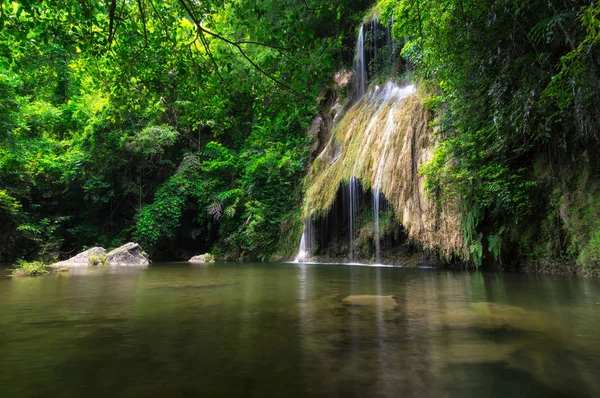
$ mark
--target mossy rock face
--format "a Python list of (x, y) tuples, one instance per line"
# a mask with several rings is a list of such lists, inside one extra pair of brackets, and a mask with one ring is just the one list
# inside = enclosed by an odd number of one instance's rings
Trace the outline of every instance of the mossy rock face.
[[(384, 86), (372, 86), (365, 97), (346, 111), (334, 125), (330, 138), (312, 164), (305, 181), (306, 187), (302, 216), (315, 220), (326, 216), (332, 209), (336, 200), (339, 187), (347, 185), (354, 178), (359, 180), (364, 190), (378, 189), (390, 204), (391, 212), (389, 219), (400, 223), (410, 241), (426, 246), (442, 257), (449, 259), (464, 252), (459, 209), (452, 203), (440, 206), (428, 197), (425, 187), (425, 178), (418, 171), (433, 158), (436, 142), (431, 125), (432, 116), (412, 86), (402, 87), (389, 80)], [(358, 245), (363, 244), (364, 252), (373, 252), (363, 243), (373, 241), (376, 231), (373, 226), (361, 230)]]
[(354, 306), (372, 306), (381, 307), (387, 309), (391, 309), (397, 306), (396, 298), (394, 296), (366, 295), (353, 295), (345, 297), (342, 301), (345, 305)]

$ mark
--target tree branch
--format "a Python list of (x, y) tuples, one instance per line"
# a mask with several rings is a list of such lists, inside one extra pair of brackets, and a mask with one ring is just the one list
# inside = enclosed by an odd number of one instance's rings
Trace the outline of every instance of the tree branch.
[(148, 43), (148, 39), (147, 32), (145, 14), (142, 4), (142, 0), (137, 0), (137, 3), (139, 10), (142, 22), (145, 42), (144, 48), (147, 47)]
[[(287, 85), (277, 79), (254, 62), (246, 53), (241, 46), (241, 43), (235, 42), (226, 38), (223, 36), (203, 28), (200, 22), (188, 5), (185, 0), (179, 0), (180, 3), (195, 24), (197, 29), (200, 31), (201, 40), (204, 46), (207, 50), (214, 65), (218, 68), (218, 67), (211, 54), (204, 34), (214, 37), (236, 48), (241, 55), (257, 70), (264, 75), (277, 84), (291, 91), (294, 91)], [(276, 48), (276, 47), (259, 43), (249, 42), (248, 43), (263, 45), (269, 47)]]
[(111, 3), (109, 11), (109, 30), (108, 43), (110, 49), (113, 39), (114, 20), (116, 7), (116, 0), (111, 0)]
[(306, 10), (313, 11), (318, 11), (322, 9), (322, 7), (317, 7), (311, 8), (308, 4), (306, 0), (303, 0), (303, 2), (304, 6), (308, 9)]
[(213, 56), (208, 43), (202, 31), (200, 31), (199, 33), (200, 40), (208, 55), (215, 68), (215, 70), (221, 81), (224, 85), (230, 96), (231, 96), (231, 91), (230, 93), (229, 87), (227, 83), (223, 77), (220, 72), (220, 69)]
[(155, 6), (153, 2), (153, 0), (149, 0), (149, 2), (153, 10), (157, 17), (164, 27), (165, 29), (165, 35), (168, 35), (169, 26), (167, 25), (162, 16), (158, 11)]

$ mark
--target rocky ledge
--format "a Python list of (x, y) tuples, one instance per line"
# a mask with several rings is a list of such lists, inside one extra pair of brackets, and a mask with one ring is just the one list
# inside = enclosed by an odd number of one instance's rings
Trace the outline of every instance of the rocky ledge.
[(139, 244), (130, 242), (107, 253), (105, 249), (101, 247), (95, 247), (80, 253), (69, 259), (53, 264), (53, 267), (75, 267), (103, 265), (116, 266), (149, 266), (149, 260)]

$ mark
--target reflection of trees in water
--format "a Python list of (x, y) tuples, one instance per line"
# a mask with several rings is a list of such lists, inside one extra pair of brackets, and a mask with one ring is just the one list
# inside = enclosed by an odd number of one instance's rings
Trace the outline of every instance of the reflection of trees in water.
[[(312, 272), (305, 282), (318, 291), (304, 304), (305, 317), (310, 320), (310, 327), (303, 330), (304, 368), (310, 380), (320, 380), (318, 389), (332, 395), (423, 396), (471, 396), (484, 391), (491, 396), (506, 396), (522, 390), (532, 397), (545, 397), (550, 392), (588, 396), (590, 391), (599, 391), (597, 356), (581, 354), (585, 348), (572, 346), (563, 326), (548, 313), (502, 303), (512, 291), (510, 283), (495, 275), (469, 274), (446, 272), (401, 271), (376, 268), (344, 267), (349, 285), (346, 290), (338, 289), (335, 294), (321, 295), (324, 282)], [(355, 294), (365, 305), (344, 305), (344, 297)], [(397, 305), (391, 309), (386, 304), (386, 295), (393, 295)], [(510, 301), (520, 302), (518, 290)], [(367, 299), (369, 294), (375, 297), (371, 302)]]
[[(306, 318), (300, 321), (302, 325), (311, 325), (303, 330), (303, 339), (306, 370), (310, 380), (320, 381), (318, 390), (325, 396), (345, 395), (362, 396), (422, 396), (427, 390), (427, 382), (431, 377), (428, 371), (426, 340), (411, 330), (415, 328), (403, 316), (403, 301), (401, 284), (392, 284), (383, 277), (381, 270), (357, 267), (345, 267), (349, 287), (328, 295), (316, 295), (307, 305)], [(343, 302), (344, 297), (352, 294), (374, 296), (372, 300), (365, 300), (366, 305), (348, 305)], [(390, 307), (385, 299), (375, 297), (393, 295), (397, 305)]]

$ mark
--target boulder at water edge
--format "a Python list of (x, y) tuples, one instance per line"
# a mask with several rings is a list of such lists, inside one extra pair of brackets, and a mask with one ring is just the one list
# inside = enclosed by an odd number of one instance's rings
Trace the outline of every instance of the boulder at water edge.
[(214, 262), (214, 258), (212, 255), (207, 253), (208, 254), (201, 255), (197, 255), (193, 257), (188, 261), (191, 263), (201, 264), (204, 263), (210, 263)]
[(82, 267), (102, 265), (119, 266), (149, 266), (149, 260), (147, 255), (143, 253), (142, 249), (139, 244), (130, 242), (122, 246), (107, 253), (105, 249), (101, 247), (95, 247), (78, 254), (70, 259), (53, 264), (52, 266), (57, 268), (68, 267)]
[(142, 250), (141, 246), (136, 243), (130, 242), (122, 246), (113, 250), (107, 254), (106, 260), (106, 264), (113, 266), (149, 266), (149, 260), (146, 254)]
[(106, 250), (101, 247), (95, 247), (80, 253), (70, 259), (59, 262), (52, 265), (54, 267), (85, 267), (91, 265), (100, 265), (103, 259), (106, 254)]

